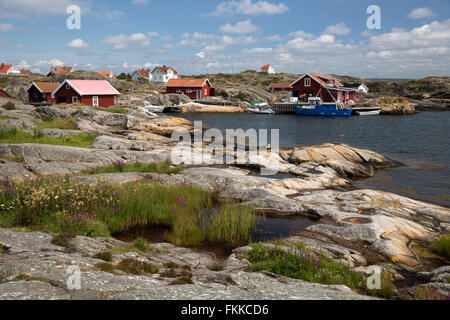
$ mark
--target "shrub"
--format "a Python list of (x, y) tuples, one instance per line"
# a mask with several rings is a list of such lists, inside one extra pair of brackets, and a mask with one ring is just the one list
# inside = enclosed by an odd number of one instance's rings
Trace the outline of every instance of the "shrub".
[(431, 247), (433, 252), (441, 256), (447, 260), (450, 260), (450, 235), (443, 235), (433, 243)]
[(7, 110), (16, 110), (15, 105), (13, 102), (7, 102), (7, 103), (3, 105), (3, 108)]
[(191, 278), (186, 277), (182, 277), (180, 278), (175, 280), (169, 283), (169, 285), (180, 285), (193, 284), (193, 282)]
[(95, 265), (95, 267), (105, 272), (114, 273), (115, 269), (113, 265), (109, 263), (105, 262), (103, 262)]
[(131, 259), (124, 259), (126, 260), (122, 260), (117, 268), (127, 273), (138, 275), (153, 274), (158, 272), (160, 268), (156, 265), (151, 263), (142, 262)]
[(224, 266), (219, 264), (215, 264), (217, 263), (213, 264), (206, 267), (211, 271), (219, 272), (220, 271), (224, 270)]
[(101, 252), (97, 254), (93, 257), (96, 259), (103, 260), (107, 262), (112, 262), (112, 256), (111, 252)]
[(59, 234), (54, 236), (51, 242), (52, 242), (52, 244), (63, 247), (68, 247), (73, 239), (75, 238), (75, 235), (70, 233), (66, 233), (62, 234)]

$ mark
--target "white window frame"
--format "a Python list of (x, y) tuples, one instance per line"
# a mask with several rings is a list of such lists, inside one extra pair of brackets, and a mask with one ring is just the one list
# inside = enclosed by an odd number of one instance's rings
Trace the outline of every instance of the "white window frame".
[(179, 89), (177, 89), (176, 92), (177, 93), (181, 94), (182, 92), (183, 94), (183, 90)]
[(72, 96), (72, 104), (74, 104), (78, 103), (78, 97), (76, 96)]
[(204, 91), (204, 95), (207, 96), (208, 92), (207, 88), (205, 88)]
[[(99, 100), (98, 96), (93, 96), (92, 99), (92, 103), (93, 107), (98, 107), (99, 105)], [(96, 100), (96, 104), (95, 102)]]
[(68, 89), (70, 89), (70, 85), (68, 84), (66, 84), (65, 88)]
[(304, 86), (307, 87), (311, 87), (311, 78), (305, 78)]

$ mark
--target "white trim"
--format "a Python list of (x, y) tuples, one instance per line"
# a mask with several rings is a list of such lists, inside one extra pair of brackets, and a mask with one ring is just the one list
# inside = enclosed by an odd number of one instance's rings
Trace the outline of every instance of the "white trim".
[(115, 90), (117, 95), (120, 95), (120, 92), (114, 87), (108, 82), (110, 81), (104, 80), (105, 81), (110, 85), (113, 90)]
[[(75, 104), (79, 102), (78, 97), (76, 96), (72, 96), (72, 104)], [(74, 102), (74, 99), (76, 99), (76, 102)]]
[[(99, 96), (92, 96), (92, 106), (95, 107), (99, 107)], [(96, 97), (97, 102), (95, 105), (94, 101)]]
[[(311, 87), (311, 78), (305, 78), (304, 81), (304, 87)], [(308, 85), (307, 83), (308, 81)]]
[(28, 92), (31, 88), (33, 85), (37, 88), (40, 93), (43, 93), (41, 89), (35, 84), (35, 82), (33, 82), (33, 84), (32, 82), (28, 88), (27, 88), (26, 92)]
[[(52, 96), (58, 91), (61, 89), (64, 84), (68, 83), (72, 89), (76, 91), (80, 96), (89, 95), (93, 95), (91, 94), (85, 94), (79, 91), (70, 81), (71, 80), (66, 79), (53, 93), (52, 91)], [(110, 85), (112, 89), (117, 93), (115, 94), (103, 94), (106, 95), (120, 95), (120, 91), (119, 93), (107, 80), (95, 80), (98, 81), (104, 81)]]

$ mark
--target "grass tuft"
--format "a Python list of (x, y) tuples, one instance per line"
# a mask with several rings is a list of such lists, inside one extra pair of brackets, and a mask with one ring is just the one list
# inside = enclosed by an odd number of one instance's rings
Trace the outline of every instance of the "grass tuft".
[(433, 252), (439, 255), (447, 260), (450, 260), (450, 235), (442, 235), (441, 237), (434, 242), (433, 243), (431, 247)]
[(224, 270), (224, 266), (216, 263), (208, 266), (206, 267), (211, 271), (217, 272), (222, 271)]
[(75, 237), (75, 235), (73, 234), (65, 233), (63, 234), (59, 234), (54, 236), (51, 242), (52, 244), (63, 247), (68, 247), (70, 244), (71, 246), (71, 242)]
[(110, 263), (106, 262), (102, 262), (95, 265), (95, 267), (101, 270), (102, 271), (110, 273), (114, 273), (115, 269), (113, 265)]
[(3, 108), (10, 111), (12, 110), (16, 110), (15, 104), (12, 102), (7, 102), (7, 103), (3, 105)]
[(151, 173), (172, 174), (176, 174), (183, 170), (179, 167), (172, 168), (169, 163), (165, 162), (156, 162), (147, 164), (141, 163), (128, 163), (124, 161), (118, 161), (110, 166), (100, 167), (87, 171), (87, 174), (94, 174), (117, 173), (128, 172)]
[(111, 252), (101, 252), (97, 254), (93, 257), (96, 259), (102, 260), (108, 262), (112, 262), (112, 256)]
[(125, 108), (117, 107), (110, 107), (106, 108), (100, 108), (97, 110), (112, 113), (123, 114), (127, 114), (128, 112), (129, 111)]
[(19, 144), (27, 143), (42, 144), (59, 145), (86, 148), (90, 147), (95, 139), (95, 135), (91, 134), (85, 135), (77, 135), (58, 137), (49, 137), (44, 135), (39, 129), (35, 129), (33, 135), (26, 132), (13, 127), (8, 127), (6, 128), (0, 128), (0, 143)]
[(158, 273), (159, 269), (160, 268), (156, 265), (151, 263), (142, 262), (131, 259), (126, 259), (121, 261), (117, 268), (127, 273), (137, 275), (142, 275)]
[(191, 278), (186, 277), (182, 277), (180, 278), (175, 280), (169, 283), (169, 285), (180, 285), (193, 284), (193, 282)]
[(44, 119), (44, 121), (34, 120), (33, 121), (37, 126), (40, 129), (52, 128), (64, 130), (78, 130), (78, 128), (76, 125), (76, 121), (73, 119), (64, 119), (54, 120), (50, 118), (51, 119)]

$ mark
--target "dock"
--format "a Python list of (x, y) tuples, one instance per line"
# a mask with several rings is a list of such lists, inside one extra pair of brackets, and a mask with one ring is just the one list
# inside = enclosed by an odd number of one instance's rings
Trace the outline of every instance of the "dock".
[(222, 100), (217, 100), (199, 99), (195, 99), (197, 100), (193, 100), (193, 102), (206, 105), (226, 106), (238, 106), (241, 104), (238, 102), (234, 102)]
[(271, 104), (271, 109), (277, 114), (293, 114), (294, 112), (294, 107), (298, 105), (299, 104), (293, 103), (275, 103)]

